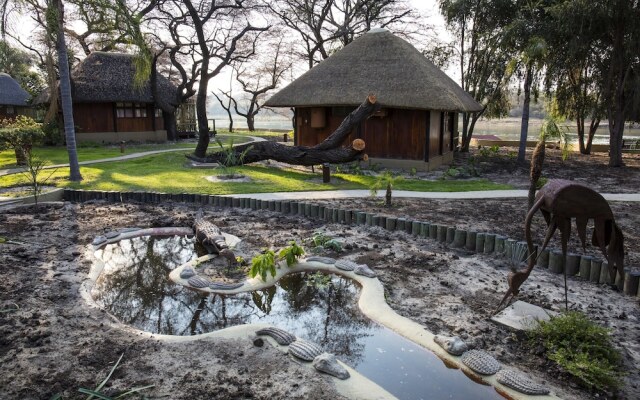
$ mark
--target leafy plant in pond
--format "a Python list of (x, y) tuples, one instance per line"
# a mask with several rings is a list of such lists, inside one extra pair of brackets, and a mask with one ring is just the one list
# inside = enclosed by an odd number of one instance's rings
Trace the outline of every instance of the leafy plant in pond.
[(609, 334), (609, 330), (589, 320), (587, 316), (579, 312), (569, 312), (556, 317), (552, 317), (550, 321), (541, 321), (538, 327), (530, 333), (531, 340), (535, 343), (542, 343), (546, 351), (546, 356), (555, 362), (563, 369), (575, 377), (586, 386), (602, 390), (618, 388), (622, 383), (621, 359), (620, 352), (612, 345)]
[(265, 250), (262, 254), (255, 256), (252, 260), (252, 264), (249, 273), (250, 277), (255, 278), (258, 274), (264, 282), (267, 278), (267, 273), (270, 273), (273, 278), (276, 274), (276, 256), (274, 250)]
[(299, 257), (305, 254), (305, 250), (294, 241), (291, 241), (289, 246), (285, 247), (286, 248), (281, 249), (278, 255), (279, 259), (284, 259), (289, 267), (295, 263)]
[(311, 273), (305, 276), (305, 284), (318, 289), (322, 289), (328, 287), (331, 283), (331, 276), (327, 274), (320, 272)]
[(382, 189), (383, 187), (386, 188), (385, 199), (385, 207), (392, 207), (392, 193), (393, 185), (394, 185), (404, 179), (400, 176), (394, 175), (391, 171), (386, 171), (379, 175), (371, 186), (370, 191), (371, 196), (376, 197), (378, 190)]

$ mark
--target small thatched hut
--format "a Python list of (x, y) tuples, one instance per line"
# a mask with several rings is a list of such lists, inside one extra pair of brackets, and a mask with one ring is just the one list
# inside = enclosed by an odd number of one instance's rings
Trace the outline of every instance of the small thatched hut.
[(29, 114), (30, 109), (28, 105), (30, 98), (29, 93), (22, 88), (11, 76), (5, 73), (0, 73), (0, 119), (9, 118), (13, 118), (18, 115)]
[(124, 141), (166, 141), (168, 124), (175, 124), (174, 112), (177, 106), (176, 95), (176, 87), (160, 74), (156, 75), (156, 91), (152, 90), (151, 86), (148, 82), (139, 89), (134, 86), (135, 68), (132, 55), (121, 53), (93, 52), (74, 68), (71, 75), (74, 122), (76, 127), (76, 137), (78, 141), (92, 141), (104, 143)]
[(454, 141), (457, 136), (458, 113), (480, 111), (481, 107), (472, 97), (410, 44), (404, 40), (383, 29), (375, 29), (357, 39), (304, 74), (269, 99), (264, 105), (271, 107), (295, 107), (295, 141), (297, 145), (312, 146), (320, 142), (336, 129), (346, 115), (362, 102), (369, 92), (376, 94), (383, 109), (365, 122), (346, 139), (345, 144), (359, 137), (366, 142), (366, 152), (373, 161), (387, 165), (427, 170), (452, 161)]

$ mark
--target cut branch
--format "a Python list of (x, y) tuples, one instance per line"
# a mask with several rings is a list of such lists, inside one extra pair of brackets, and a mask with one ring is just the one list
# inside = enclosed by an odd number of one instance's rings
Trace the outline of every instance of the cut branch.
[(324, 141), (313, 147), (299, 146), (287, 146), (279, 143), (267, 141), (261, 142), (255, 142), (239, 146), (233, 148), (236, 157), (230, 157), (224, 152), (212, 153), (203, 158), (187, 155), (190, 159), (201, 162), (224, 162), (230, 159), (238, 160), (234, 165), (251, 163), (266, 160), (273, 160), (291, 164), (309, 166), (324, 163), (344, 163), (359, 160), (366, 160), (368, 156), (364, 153), (365, 143), (362, 139), (355, 139), (349, 147), (340, 147), (343, 142), (358, 125), (381, 108), (380, 104), (376, 102), (376, 96), (371, 93), (358, 108), (348, 115), (338, 128), (328, 137)]

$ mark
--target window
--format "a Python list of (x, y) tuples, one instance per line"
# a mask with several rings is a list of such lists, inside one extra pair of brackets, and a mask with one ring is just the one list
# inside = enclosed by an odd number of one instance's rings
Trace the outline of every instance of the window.
[(116, 103), (116, 114), (117, 118), (147, 118), (147, 105), (143, 103)]
[(7, 106), (6, 109), (6, 113), (7, 115), (11, 115), (15, 113), (15, 110), (13, 106)]
[(155, 111), (155, 116), (156, 118), (160, 118), (163, 117), (162, 110), (158, 108), (156, 108)]

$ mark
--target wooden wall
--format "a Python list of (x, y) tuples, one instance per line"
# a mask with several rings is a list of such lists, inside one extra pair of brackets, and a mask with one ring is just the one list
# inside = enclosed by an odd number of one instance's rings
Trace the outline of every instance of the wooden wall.
[(77, 128), (78, 133), (113, 132), (142, 132), (160, 130), (164, 130), (164, 121), (162, 117), (154, 117), (154, 108), (150, 103), (147, 107), (147, 117), (115, 118), (115, 103), (74, 103), (74, 122)]
[[(353, 130), (345, 142), (345, 146), (349, 144), (356, 138), (362, 138), (366, 144), (366, 153), (371, 157), (428, 161), (429, 157), (439, 156), (451, 152), (451, 130), (443, 135), (443, 113), (436, 111), (397, 109), (383, 109), (380, 116), (374, 116), (365, 121), (361, 126)], [(311, 146), (319, 143), (335, 130), (353, 108), (337, 107), (325, 107), (325, 128), (311, 128), (311, 122), (312, 108), (296, 108), (296, 126), (295, 141), (296, 145)]]
[(114, 132), (114, 105), (111, 103), (73, 103), (73, 109), (74, 123), (79, 134), (97, 132)]
[[(0, 105), (0, 119), (12, 119), (19, 115), (24, 115), (28, 116), (33, 117), (35, 116), (35, 112), (30, 107), (16, 106), (10, 106)], [(7, 107), (11, 107), (14, 111), (11, 113), (7, 113)]]

